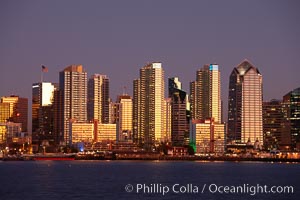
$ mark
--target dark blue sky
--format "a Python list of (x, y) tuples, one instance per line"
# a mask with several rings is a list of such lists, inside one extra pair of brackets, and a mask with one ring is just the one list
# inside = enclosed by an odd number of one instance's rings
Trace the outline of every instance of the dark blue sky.
[(45, 81), (58, 82), (58, 72), (68, 65), (73, 64), (82, 64), (87, 71), (89, 76), (95, 73), (107, 74), (110, 78), (111, 86), (111, 97), (115, 100), (117, 94), (122, 93), (122, 87), (126, 86), (132, 92), (132, 80), (139, 76), (139, 69), (148, 62), (162, 61), (166, 77), (178, 76), (183, 83), (183, 88), (188, 91), (189, 82), (195, 79), (196, 70), (207, 63), (216, 63), (220, 65), (222, 80), (222, 97), (227, 105), (228, 87), (228, 78), (233, 68), (246, 58), (250, 60), (259, 69), (263, 76), (264, 90), (264, 99), (280, 98), (289, 91), (300, 86), (300, 66), (298, 60), (300, 56), (300, 4), (295, 0), (279, 1), (275, 0), (253, 1), (228, 0), (224, 1), (186, 1), (182, 0), (156, 1), (72, 1), (68, 0), (60, 1), (8, 1), (2, 0), (0, 4), (0, 96), (14, 94), (31, 98), (31, 84), (40, 80), (41, 65), (47, 66), (49, 71), (45, 76)]

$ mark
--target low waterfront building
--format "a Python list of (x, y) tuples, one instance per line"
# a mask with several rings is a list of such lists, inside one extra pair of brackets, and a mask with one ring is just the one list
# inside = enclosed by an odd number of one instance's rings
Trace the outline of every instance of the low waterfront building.
[(68, 138), (71, 138), (70, 144), (72, 144), (82, 142), (93, 142), (94, 140), (94, 123), (77, 123), (75, 122), (70, 124), (70, 137)]
[(117, 130), (115, 129), (117, 129), (116, 124), (98, 124), (97, 140), (98, 142), (106, 140), (115, 141), (116, 141)]
[(22, 125), (21, 123), (7, 122), (5, 123), (0, 123), (0, 143), (4, 143), (4, 142), (8, 143), (13, 141), (13, 138), (18, 136), (19, 133), (21, 133)]
[(224, 143), (225, 128), (224, 124), (219, 123), (215, 123), (213, 119), (207, 119), (205, 120), (194, 120), (191, 122), (190, 129), (190, 140), (196, 154), (211, 153), (215, 153), (220, 154), (224, 153), (225, 141)]

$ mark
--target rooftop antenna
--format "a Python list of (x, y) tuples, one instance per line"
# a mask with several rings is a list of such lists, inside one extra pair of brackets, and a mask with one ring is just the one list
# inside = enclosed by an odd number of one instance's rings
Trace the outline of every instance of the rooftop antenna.
[(126, 91), (127, 87), (125, 86), (123, 86), (123, 95), (127, 95)]

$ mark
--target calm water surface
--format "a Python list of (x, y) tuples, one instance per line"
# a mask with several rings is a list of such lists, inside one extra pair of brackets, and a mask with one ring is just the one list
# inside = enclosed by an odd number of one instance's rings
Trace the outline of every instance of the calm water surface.
[[(62, 199), (68, 200), (75, 199), (85, 200), (88, 199), (273, 199), (300, 199), (300, 164), (274, 163), (250, 162), (201, 162), (179, 161), (66, 161), (29, 161), (25, 162), (19, 161), (4, 162), (0, 161), (0, 175), (1, 179), (0, 194), (0, 199), (43, 199), (47, 200)], [(258, 194), (254, 195), (246, 194), (225, 194), (211, 193), (208, 188), (211, 184), (215, 184), (219, 186), (236, 186), (247, 184), (250, 186), (259, 184), (270, 186), (293, 186), (294, 194)], [(192, 192), (178, 193), (173, 192), (172, 188), (174, 184), (178, 184), (177, 191), (181, 186), (185, 187), (189, 184), (193, 188), (197, 187), (200, 190)], [(155, 192), (151, 184), (157, 188), (167, 187), (171, 190), (164, 195), (159, 191)], [(137, 193), (137, 184), (144, 184), (148, 187), (148, 191), (142, 189)], [(126, 188), (134, 190), (126, 193), (125, 186), (129, 184), (133, 185)], [(206, 186), (202, 194), (202, 191), (204, 183)], [(152, 190), (152, 194), (148, 194)]]

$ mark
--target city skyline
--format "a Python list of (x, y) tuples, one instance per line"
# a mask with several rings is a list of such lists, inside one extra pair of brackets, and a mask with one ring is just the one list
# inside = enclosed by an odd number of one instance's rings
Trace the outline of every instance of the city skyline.
[(35, 0), (17, 1), (1, 0), (0, 5), (0, 173), (3, 183), (0, 189), (0, 199), (114, 199), (137, 199), (146, 198), (188, 199), (192, 198), (217, 199), (295, 199), (299, 196), (300, 132), (300, 69), (298, 62), (300, 50), (300, 0), (150, 0), (112, 0), (108, 1), (100, 0)]
[[(111, 103), (117, 101), (119, 97), (122, 93), (119, 94), (115, 97), (109, 95), (110, 91), (109, 80), (108, 75), (98, 74), (100, 73), (92, 74), (88, 73), (88, 72), (84, 66), (80, 65), (69, 65), (63, 70), (61, 70), (58, 74), (58, 78), (62, 72), (68, 68), (71, 70), (72, 66), (76, 71), (78, 67), (81, 68), (86, 75), (84, 76), (90, 77), (87, 82), (86, 80), (87, 88), (88, 88), (89, 81), (90, 82), (97, 77), (103, 79), (106, 83), (102, 86), (100, 85), (102, 84), (97, 84), (100, 88), (102, 87), (105, 92), (106, 93), (105, 97), (110, 99)], [(221, 85), (224, 84), (220, 81), (215, 82), (216, 80), (221, 78), (220, 71), (222, 71), (223, 70), (219, 68), (219, 64), (214, 63), (216, 64), (204, 64), (203, 67), (199, 68), (196, 72), (196, 77), (198, 77), (200, 72), (204, 73), (203, 71), (207, 70), (208, 71), (213, 68), (213, 69), (218, 71), (219, 74), (216, 76), (218, 77), (214, 82), (214, 84)], [(219, 121), (221, 117), (223, 122), (227, 122), (228, 118), (228, 105), (224, 105), (224, 102), (229, 99), (225, 99), (221, 98), (222, 103), (218, 103), (219, 106), (218, 106), (220, 110), (218, 111), (222, 116), (217, 120)], [(29, 132), (33, 131), (32, 128), (33, 124), (31, 124), (32, 118), (34, 116), (33, 109), (32, 105), (33, 107), (32, 101), (28, 101), (28, 130)], [(48, 81), (41, 79), (43, 82), (32, 83), (32, 88), (36, 87), (35, 84), (47, 83), (50, 84), (58, 85), (59, 83)], [(40, 76), (43, 77), (48, 73), (48, 69), (46, 66), (46, 71), (44, 70), (45, 66), (43, 65), (41, 66), (40, 67)], [(284, 93), (278, 98), (277, 97), (276, 100), (281, 100), (283, 97), (283, 95), (288, 93), (298, 87), (294, 87), (296, 88), (292, 88)], [(192, 106), (192, 102), (191, 96), (193, 89), (189, 88), (188, 98)], [(23, 98), (28, 98), (22, 96), (18, 94), (11, 94), (7, 95), (2, 96), (4, 97), (17, 96)], [(167, 98), (168, 96), (167, 92), (168, 90), (167, 86), (164, 86), (164, 98)], [(93, 119), (88, 119), (88, 105), (89, 107), (88, 99), (90, 98), (86, 98), (87, 103), (86, 108), (87, 106), (87, 120), (85, 121), (90, 121)], [(123, 94), (128, 92), (127, 91), (128, 87), (123, 86)], [(163, 81), (164, 85), (168, 84), (168, 80), (167, 81), (165, 76)], [(262, 102), (267, 102), (276, 99), (274, 98), (269, 100), (263, 99)], [(132, 92), (132, 94), (128, 94), (132, 99), (135, 95), (133, 91)], [(240, 65), (245, 62), (250, 62), (246, 59), (245, 59), (238, 65)], [(109, 121), (108, 118), (106, 122), (107, 124), (110, 120), (111, 116), (108, 116), (108, 113), (106, 118), (109, 117)], [(130, 90), (132, 90), (134, 90), (134, 85), (130, 87), (129, 86)], [(192, 83), (196, 82), (195, 81), (191, 81), (190, 83), (190, 87), (192, 87)], [(144, 66), (150, 65), (154, 63), (158, 63), (159, 62), (154, 62), (146, 65)], [(105, 112), (110, 112), (107, 107)], [(105, 106), (109, 106), (109, 102), (107, 102)], [(264, 95), (265, 90), (263, 89), (262, 95)], [(182, 84), (180, 81), (180, 88), (182, 88)], [(42, 97), (46, 99), (45, 100), (50, 97)], [(97, 102), (101, 104), (102, 104), (101, 101)], [(131, 80), (135, 82), (136, 79)], [(250, 64), (251, 66), (252, 64), (252, 60)], [(91, 87), (91, 91), (94, 90)], [(205, 113), (205, 110), (201, 111)], [(228, 89), (226, 91), (228, 94)], [(220, 93), (220, 91), (217, 93), (216, 94)], [(201, 77), (204, 78), (205, 80), (205, 77)], [(229, 98), (229, 94), (228, 97), (226, 98)], [(55, 95), (55, 93), (52, 94)], [(233, 69), (234, 70), (235, 66)], [(230, 80), (230, 75), (229, 78)], [(179, 77), (174, 77), (177, 78)]]
[[(293, 148), (298, 149), (300, 144), (298, 135), (299, 127), (299, 87), (283, 96), (282, 107), (282, 113), (285, 119), (280, 125), (281, 136), (277, 134), (274, 128), (270, 131), (264, 129), (272, 124), (276, 119), (280, 120), (280, 115), (275, 116), (267, 122), (270, 115), (266, 113), (266, 102), (262, 101), (263, 89), (263, 76), (258, 69), (249, 60), (243, 60), (238, 66), (233, 69), (230, 78), (230, 85), (228, 99), (228, 126), (221, 121), (220, 76), (219, 66), (215, 64), (205, 65), (196, 72), (196, 81), (191, 82), (190, 94), (191, 98), (189, 103), (187, 93), (181, 90), (181, 83), (178, 77), (168, 78), (168, 97), (165, 96), (164, 70), (161, 62), (153, 62), (140, 68), (140, 77), (133, 80), (133, 105), (128, 107), (126, 116), (132, 115), (132, 139), (130, 139), (131, 128), (121, 128), (123, 107), (120, 98), (114, 104), (109, 97), (109, 80), (107, 76), (96, 74), (87, 81), (87, 72), (82, 65), (70, 65), (60, 72), (59, 88), (55, 89), (55, 84), (42, 82), (32, 84), (32, 122), (34, 126), (33, 146), (34, 152), (41, 151), (40, 147), (50, 145), (68, 145), (80, 149), (80, 140), (85, 143), (107, 141), (123, 141), (143, 147), (149, 151), (155, 151), (160, 144), (171, 142), (174, 148), (188, 145), (193, 148), (194, 152), (203, 153), (209, 152), (214, 153), (224, 153), (224, 142), (231, 147), (241, 145), (251, 146), (255, 149), (270, 148), (275, 147), (279, 144), (281, 149)], [(31, 131), (27, 129), (27, 122), (28, 99), (16, 96), (1, 97), (1, 117), (4, 121), (5, 130), (17, 130), (18, 122), (22, 122), (24, 134), (31, 136)], [(97, 111), (96, 115), (91, 115), (89, 120), (87, 111), (88, 101), (94, 102), (91, 111)], [(5, 131), (8, 141), (12, 134)], [(41, 66), (42, 73), (47, 71), (45, 66)], [(104, 108), (108, 102), (109, 110), (97, 108)], [(130, 96), (125, 97), (125, 90), (122, 96), (127, 100)], [(111, 149), (111, 143), (106, 148)], [(27, 139), (23, 135), (21, 140)], [(267, 137), (267, 144), (263, 141)], [(11, 118), (13, 113), (17, 116)], [(9, 107), (7, 102), (12, 102)], [(19, 135), (19, 131), (13, 134)]]
[[(58, 82), (57, 73), (64, 67), (71, 64), (82, 64), (90, 74), (101, 73), (109, 76), (111, 83), (111, 96), (114, 100), (121, 93), (124, 86), (131, 90), (131, 81), (138, 76), (139, 67), (153, 61), (158, 61), (164, 63), (165, 79), (172, 77), (179, 77), (182, 83), (183, 90), (188, 91), (189, 82), (194, 79), (194, 72), (206, 63), (219, 63), (222, 74), (222, 99), (227, 106), (227, 92), (230, 72), (240, 61), (246, 58), (259, 68), (264, 77), (264, 100), (280, 98), (282, 94), (293, 88), (299, 87), (300, 81), (297, 77), (300, 69), (296, 66), (300, 43), (298, 36), (300, 31), (297, 21), (300, 15), (296, 8), (300, 4), (296, 1), (289, 1), (285, 3), (278, 1), (255, 2), (235, 1), (206, 1), (185, 3), (173, 0), (171, 5), (166, 1), (162, 2), (154, 1), (143, 4), (137, 1), (119, 2), (95, 2), (83, 3), (79, 1), (50, 2), (38, 2), (28, 1), (25, 3), (1, 2), (1, 10), (0, 25), (3, 31), (0, 35), (0, 65), (3, 73), (0, 74), (0, 97), (15, 94), (31, 99), (31, 84), (40, 81), (40, 65), (48, 66), (49, 71), (44, 77), (44, 81)], [(245, 7), (256, 12), (243, 12)], [(281, 74), (281, 68), (286, 70)], [(71, 15), (75, 12), (81, 14)], [(282, 81), (274, 82), (273, 79)], [(132, 94), (132, 90), (126, 93)], [(25, 73), (15, 73), (21, 71)]]

